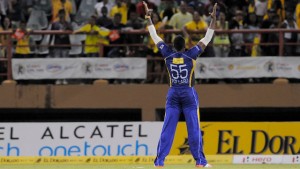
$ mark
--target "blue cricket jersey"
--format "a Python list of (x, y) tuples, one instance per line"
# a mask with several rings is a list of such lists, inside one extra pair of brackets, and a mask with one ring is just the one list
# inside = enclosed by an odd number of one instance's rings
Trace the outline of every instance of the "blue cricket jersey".
[(158, 42), (157, 46), (161, 53), (165, 61), (169, 75), (170, 87), (181, 87), (179, 86), (193, 87), (195, 82), (195, 77), (194, 72), (196, 65), (196, 60), (199, 55), (202, 51), (201, 47), (197, 45), (196, 45), (190, 49), (184, 52), (177, 52), (171, 49), (167, 44), (163, 42)]

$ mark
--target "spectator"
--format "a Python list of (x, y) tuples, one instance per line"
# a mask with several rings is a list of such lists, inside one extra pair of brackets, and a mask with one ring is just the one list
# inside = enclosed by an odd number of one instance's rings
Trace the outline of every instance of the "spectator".
[(140, 18), (136, 12), (131, 12), (130, 15), (129, 19), (126, 25), (127, 27), (131, 27), (133, 29), (142, 29), (145, 25), (144, 19)]
[(130, 16), (131, 12), (137, 12), (136, 4), (132, 3), (131, 0), (124, 0), (126, 4), (127, 8), (127, 18), (130, 19)]
[(195, 10), (195, 8), (194, 4), (190, 4), (190, 2), (187, 6), (187, 12), (193, 14)]
[(141, 0), (136, 4), (136, 10), (138, 14), (141, 18), (144, 18), (146, 14), (145, 11), (144, 7), (143, 2), (144, 1), (146, 2), (149, 8), (149, 9), (153, 9), (153, 11), (157, 12), (157, 6), (153, 3), (148, 0)]
[[(238, 9), (243, 10), (246, 8), (247, 10), (248, 5), (247, 1), (249, 0), (224, 0), (224, 4), (228, 7), (233, 8), (233, 7)], [(246, 9), (245, 11), (247, 11)]]
[[(146, 26), (145, 25), (144, 19), (140, 18), (138, 14), (135, 12), (130, 12), (130, 21), (129, 19), (126, 25), (127, 28), (138, 30), (136, 29), (142, 29)], [(144, 36), (142, 35), (127, 35), (126, 39), (128, 40), (128, 43), (142, 43)], [(136, 55), (140, 53), (142, 53), (143, 49), (139, 48), (139, 50), (142, 52), (136, 52), (137, 47), (129, 47), (131, 48), (127, 48), (126, 53), (127, 56), (131, 56)]]
[(109, 31), (99, 28), (96, 24), (96, 20), (97, 16), (91, 16), (88, 23), (79, 29), (73, 32), (76, 34), (79, 33), (86, 33), (85, 47), (84, 50), (87, 57), (98, 57), (99, 55), (99, 37), (105, 38), (109, 33)]
[(98, 17), (102, 17), (103, 15), (102, 8), (105, 7), (106, 7), (107, 12), (106, 13), (106, 14), (110, 12), (113, 6), (113, 4), (108, 0), (103, 0), (102, 2), (98, 2), (95, 6), (96, 14), (97, 12)]
[(267, 11), (267, 7), (268, 3), (267, 0), (256, 0), (255, 3), (255, 13), (257, 17), (257, 20), (259, 23), (263, 21), (263, 17), (266, 15)]
[(16, 30), (12, 37), (17, 40), (17, 44), (15, 52), (15, 58), (28, 58), (30, 54), (30, 49), (29, 45), (30, 41), (29, 36), (30, 30), (27, 30), (26, 27), (26, 22), (21, 20), (19, 28)]
[[(4, 45), (1, 47), (0, 48), (0, 57), (5, 57), (6, 55), (6, 51), (8, 50), (6, 50), (8, 43), (7, 41), (9, 37), (8, 36), (10, 35), (1, 35), (0, 38), (0, 45)], [(0, 26), (0, 31), (12, 31), (12, 25), (10, 19), (7, 17), (4, 18), (3, 26)]]
[(22, 18), (20, 19), (27, 21), (29, 20), (32, 10), (34, 7), (34, 0), (21, 0), (21, 8), (22, 6), (21, 14)]
[(256, 1), (254, 0), (249, 0), (249, 3), (247, 13), (255, 13), (256, 9), (255, 5)]
[(121, 23), (125, 25), (127, 22), (127, 13), (128, 9), (126, 3), (124, 3), (120, 0), (116, 0), (115, 3), (116, 3), (112, 8), (110, 12), (110, 17), (112, 18), (114, 17), (116, 13), (120, 13), (121, 15)]
[(173, 27), (173, 29), (183, 29), (184, 25), (189, 22), (193, 20), (193, 18), (192, 14), (188, 13), (187, 10), (187, 5), (186, 3), (182, 1), (180, 7), (180, 12), (177, 13), (173, 15), (169, 22), (169, 25)]
[(300, 0), (298, 0), (298, 4), (297, 4), (295, 13), (297, 25), (299, 29), (300, 27)]
[[(257, 45), (257, 43), (258, 43), (260, 38), (258, 33), (250, 33), (248, 34), (244, 34), (244, 39), (246, 43), (253, 44), (253, 45), (246, 46), (246, 54), (249, 56), (255, 56), (259, 55), (260, 50), (259, 49)], [(248, 15), (248, 21), (244, 26), (245, 29), (254, 30), (260, 29), (259, 28), (257, 25), (257, 15), (255, 13), (251, 13), (249, 14)], [(255, 42), (256, 44), (254, 44)]]
[[(282, 22), (281, 28), (284, 28), (290, 30), (294, 29), (298, 29), (298, 28), (293, 16), (293, 13), (286, 11), (286, 18), (283, 23)], [(284, 33), (284, 42), (287, 43), (296, 43), (298, 39), (298, 34), (293, 32), (286, 32), (288, 33)], [(296, 48), (293, 46), (289, 45), (285, 45), (284, 48), (284, 56), (296, 56)]]
[(193, 32), (196, 31), (204, 31), (206, 30), (208, 26), (206, 22), (200, 17), (199, 12), (195, 11), (193, 14), (193, 20), (189, 22), (186, 23), (183, 28), (183, 32), (188, 41), (188, 45), (190, 45), (186, 48), (190, 48), (198, 43), (200, 39), (204, 36), (203, 34), (195, 33)]
[(283, 5), (284, 0), (269, 0), (268, 3), (268, 9), (275, 9), (275, 10), (277, 14), (280, 18), (280, 21), (283, 21), (285, 17), (285, 13), (284, 4)]
[(177, 12), (176, 8), (174, 7), (175, 5), (174, 6), (174, 1), (170, 0), (172, 1), (162, 1), (162, 3), (164, 3), (166, 7), (161, 11), (160, 16), (162, 18), (163, 18), (167, 17), (168, 21), (170, 20), (173, 15)]
[[(241, 45), (244, 43), (244, 38), (242, 33), (234, 33), (230, 35), (230, 39), (231, 45), (229, 56), (233, 56), (237, 57), (244, 56), (244, 46)], [(231, 21), (229, 25), (229, 29), (237, 30), (242, 29), (243, 29), (243, 12), (239, 10), (237, 10), (235, 14), (235, 16)]]
[[(272, 18), (276, 15), (276, 11), (273, 9), (269, 9), (267, 13), (267, 15), (265, 15), (264, 19), (261, 24), (260, 27), (260, 28), (265, 29), (269, 29), (270, 27), (273, 23)], [(261, 54), (264, 56), (268, 56), (269, 51), (270, 49), (271, 51), (270, 46), (266, 45), (262, 45), (260, 46), (261, 50)], [(263, 43), (267, 43), (269, 38), (269, 33), (263, 33), (261, 34), (261, 38), (260, 42)]]
[[(66, 21), (65, 18), (65, 11), (64, 9), (60, 9), (58, 14), (59, 20), (53, 23), (52, 26), (52, 30), (62, 30), (60, 31), (72, 30), (72, 26), (71, 26), (70, 22)], [(53, 49), (53, 54), (52, 52), (53, 57), (58, 58), (65, 58), (69, 57), (69, 51), (71, 47), (69, 46), (55, 46)], [(55, 35), (54, 38), (54, 45), (70, 45), (70, 39), (68, 34), (61, 34), (59, 35)], [(56, 81), (56, 84), (68, 84), (67, 80), (65, 79), (60, 79)], [(52, 42), (52, 40), (49, 41)]]
[[(214, 52), (216, 57), (227, 57), (229, 53), (229, 48), (230, 42), (228, 34), (220, 34), (216, 33), (214, 38), (213, 41), (213, 46)], [(228, 21), (226, 21), (226, 18), (225, 13), (221, 12), (220, 11), (217, 22), (216, 29), (221, 30), (228, 30)]]
[[(258, 19), (256, 14), (254, 13), (248, 13), (247, 21), (244, 24), (244, 28), (247, 29), (258, 29)], [(251, 42), (253, 39), (255, 35), (250, 33), (251, 34), (246, 34), (245, 37), (246, 40), (247, 38), (247, 42)]]
[(70, 0), (52, 0), (52, 5), (53, 7), (52, 12), (53, 10), (52, 17), (52, 21), (57, 21), (58, 19), (58, 13), (60, 9), (64, 9), (66, 14), (65, 17), (66, 17), (66, 21), (71, 21), (71, 17), (70, 15), (72, 12), (72, 2), (71, 4)]
[[(196, 10), (201, 14), (205, 15), (204, 14), (206, 5), (208, 2), (208, 0), (202, 1), (204, 0), (198, 1), (200, 0), (193, 0), (191, 1), (187, 4), (192, 5), (193, 5), (195, 9)], [(223, 0), (218, 0), (218, 6), (219, 4), (219, 3), (223, 3)], [(203, 9), (203, 13), (200, 11), (199, 10), (200, 8)]]
[(101, 10), (102, 15), (100, 15), (102, 16), (98, 18), (96, 22), (96, 25), (100, 27), (104, 27), (110, 29), (113, 23), (112, 19), (107, 16), (108, 12), (108, 10), (106, 6), (103, 6)]
[(298, 0), (285, 0), (283, 4), (284, 4), (285, 11), (288, 11), (294, 14), (295, 10), (296, 10), (296, 6), (298, 2)]
[(229, 22), (230, 21), (234, 18), (235, 18), (236, 14), (236, 11), (239, 10), (240, 10), (238, 6), (234, 4), (232, 4), (232, 6), (228, 9), (228, 13), (226, 14), (226, 18)]
[(22, 12), (22, 0), (10, 0), (8, 5), (9, 9), (9, 18), (10, 18), (12, 23), (12, 27), (15, 28), (19, 27), (20, 22), (21, 20), (25, 20), (25, 18), (23, 16), (21, 10)]
[[(125, 42), (125, 38), (124, 34), (120, 34), (121, 31), (126, 27), (121, 21), (122, 15), (120, 13), (116, 13), (113, 20), (113, 24), (111, 28), (110, 40), (110, 44), (123, 44)], [(109, 48), (108, 57), (117, 57), (124, 56), (125, 52), (124, 48), (120, 47), (111, 47), (113, 48)]]
[[(276, 45), (272, 45), (270, 46), (268, 51), (266, 51), (266, 56), (278, 56), (279, 52), (279, 46), (277, 43)], [(280, 18), (280, 16), (276, 14), (276, 15), (272, 17), (272, 23), (269, 29), (279, 29), (281, 25)], [(270, 33), (268, 36), (268, 40), (267, 42), (271, 43), (278, 42), (279, 44), (279, 37), (278, 33)]]

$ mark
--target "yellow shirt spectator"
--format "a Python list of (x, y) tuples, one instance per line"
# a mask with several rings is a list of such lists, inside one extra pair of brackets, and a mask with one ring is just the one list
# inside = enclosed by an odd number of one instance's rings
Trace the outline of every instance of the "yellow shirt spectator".
[(86, 36), (85, 45), (89, 45), (87, 46), (85, 46), (85, 54), (96, 53), (100, 52), (99, 51), (99, 46), (88, 46), (91, 45), (98, 45), (100, 42), (101, 38), (109, 35), (109, 31), (107, 30), (103, 30), (97, 26), (96, 25), (86, 24), (86, 25), (82, 27), (78, 30), (75, 32), (81, 32), (90, 33), (95, 32), (95, 34), (87, 34)]
[(13, 38), (17, 39), (16, 52), (16, 54), (20, 54), (25, 55), (30, 54), (30, 50), (29, 43), (30, 42), (29, 35), (25, 32), (20, 29), (17, 29), (15, 33), (13, 34)]
[(70, 14), (72, 11), (72, 2), (71, 4), (70, 0), (65, 0), (65, 1), (64, 5), (61, 1), (62, 0), (52, 0), (52, 21), (56, 21), (58, 18), (58, 13), (60, 9), (65, 9), (66, 15), (66, 20), (69, 21), (70, 21)]
[(25, 37), (17, 41), (16, 54), (30, 54), (29, 41), (29, 36), (25, 36)]
[(255, 11), (255, 5), (253, 4), (249, 4), (248, 9), (248, 13), (254, 13)]
[(296, 7), (296, 20), (298, 28), (299, 30), (300, 28), (300, 3), (298, 3)]
[(188, 30), (206, 30), (208, 26), (206, 22), (202, 20), (200, 20), (197, 24), (195, 21), (191, 21), (187, 23), (185, 24), (187, 25), (185, 25)]
[(194, 33), (189, 31), (204, 31), (206, 30), (208, 26), (206, 22), (201, 18), (199, 12), (195, 11), (192, 17), (193, 17), (192, 21), (187, 22), (182, 29), (186, 39), (186, 47), (188, 48), (192, 47), (192, 46), (197, 44), (200, 39), (204, 36), (204, 34)]
[(114, 6), (113, 7), (110, 12), (110, 17), (113, 18), (116, 13), (120, 13), (122, 15), (121, 22), (122, 24), (126, 24), (127, 22), (127, 9), (128, 11), (127, 6), (125, 3), (122, 3), (122, 5), (120, 7), (116, 5)]
[[(199, 31), (203, 30), (203, 31), (207, 29), (208, 26), (206, 22), (202, 20), (201, 20), (196, 23), (195, 21), (191, 21), (187, 23), (186, 22), (185, 28), (189, 31)], [(196, 41), (198, 42), (203, 36), (203, 34), (199, 36), (199, 34), (191, 34), (192, 41)]]

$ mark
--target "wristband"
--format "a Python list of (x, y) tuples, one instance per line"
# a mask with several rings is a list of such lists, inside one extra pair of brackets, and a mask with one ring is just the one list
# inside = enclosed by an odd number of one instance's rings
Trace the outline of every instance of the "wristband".
[(208, 44), (211, 40), (214, 34), (214, 30), (209, 28), (208, 28), (204, 38), (203, 38), (199, 41), (203, 43), (203, 44), (207, 46)]

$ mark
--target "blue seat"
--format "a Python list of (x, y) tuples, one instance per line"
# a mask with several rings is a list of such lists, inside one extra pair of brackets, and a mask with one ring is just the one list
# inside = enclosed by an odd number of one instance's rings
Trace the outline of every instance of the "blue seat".
[(76, 15), (75, 18), (75, 22), (79, 24), (80, 25), (84, 24), (95, 12), (94, 6), (96, 5), (97, 1), (98, 0), (84, 0), (83, 2), (82, 0)]
[(27, 27), (31, 28), (32, 26), (32, 29), (37, 30), (35, 29), (39, 30), (46, 29), (48, 26), (48, 20), (45, 12), (41, 10), (39, 10), (33, 9), (31, 12), (27, 25)]
[[(49, 46), (45, 47), (47, 46), (39, 46), (37, 50), (37, 54), (49, 54)], [(43, 36), (42, 41), (40, 44), (41, 45), (50, 45), (50, 37), (51, 35), (49, 34), (47, 34)], [(51, 30), (52, 25), (51, 24), (49, 25), (47, 30)], [(53, 39), (52, 42), (54, 39), (53, 37)]]
[(52, 0), (35, 0), (34, 3), (34, 4), (33, 8), (37, 10), (41, 10), (45, 12), (47, 16), (51, 15), (52, 13)]
[[(83, 49), (82, 44), (81, 42), (85, 40), (86, 36), (83, 34), (75, 34), (77, 35), (72, 34), (68, 36), (70, 36), (70, 43), (73, 45), (77, 45), (75, 46), (71, 46), (71, 48), (69, 54), (72, 55), (78, 55), (82, 54)], [(72, 26), (74, 30), (75, 30), (79, 28), (79, 26), (75, 23), (73, 21)]]

